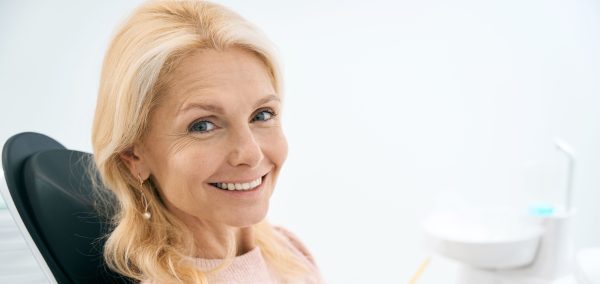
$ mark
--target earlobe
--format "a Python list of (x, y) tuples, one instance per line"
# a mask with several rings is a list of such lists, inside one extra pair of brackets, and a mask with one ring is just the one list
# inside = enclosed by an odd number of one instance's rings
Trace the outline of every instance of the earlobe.
[(139, 152), (137, 146), (133, 146), (119, 154), (119, 157), (128, 168), (132, 176), (136, 177), (141, 176), (144, 180), (148, 178), (150, 174), (147, 166), (142, 156)]

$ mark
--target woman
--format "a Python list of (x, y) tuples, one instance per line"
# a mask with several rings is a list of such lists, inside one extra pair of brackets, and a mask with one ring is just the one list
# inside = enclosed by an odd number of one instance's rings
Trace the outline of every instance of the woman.
[(287, 144), (281, 128), (282, 80), (274, 53), (268, 41), (258, 29), (236, 14), (221, 6), (202, 1), (157, 1), (146, 3), (139, 7), (118, 31), (109, 48), (104, 62), (92, 134), (95, 162), (104, 183), (114, 194), (118, 201), (115, 227), (106, 242), (104, 256), (111, 269), (133, 279), (147, 283), (317, 283), (321, 282), (315, 263), (306, 248), (289, 231), (269, 225), (264, 219), (268, 209), (269, 200), (287, 153)]

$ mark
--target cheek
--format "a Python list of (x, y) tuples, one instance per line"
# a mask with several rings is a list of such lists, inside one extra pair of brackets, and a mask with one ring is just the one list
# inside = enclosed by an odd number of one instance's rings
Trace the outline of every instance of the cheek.
[(220, 154), (216, 148), (211, 151), (207, 151), (209, 147), (201, 147), (188, 145), (188, 147), (163, 155), (161, 159), (156, 159), (156, 168), (155, 175), (157, 179), (159, 187), (167, 199), (176, 203), (187, 200), (191, 200), (192, 195), (200, 194), (204, 191), (198, 190), (204, 183), (214, 170), (211, 166), (218, 164), (217, 157)]
[(170, 179), (177, 179), (188, 184), (186, 186), (197, 185), (201, 185), (214, 171), (220, 160), (220, 156), (223, 155), (218, 147), (200, 146), (190, 147), (177, 153), (175, 153), (170, 157), (168, 162), (170, 170)]
[(281, 167), (287, 158), (288, 148), (287, 140), (280, 128), (278, 131), (275, 131), (266, 137), (266, 139), (262, 141), (263, 149), (264, 153), (268, 159), (270, 159), (276, 166)]

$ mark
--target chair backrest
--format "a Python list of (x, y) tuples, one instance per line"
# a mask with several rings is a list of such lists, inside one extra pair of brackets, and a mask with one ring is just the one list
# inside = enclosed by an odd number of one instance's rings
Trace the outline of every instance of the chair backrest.
[(98, 214), (96, 204), (99, 191), (94, 191), (88, 163), (92, 162), (92, 154), (69, 150), (54, 140), (44, 135), (29, 132), (15, 135), (5, 142), (2, 155), (2, 162), (9, 191), (18, 214), (55, 280), (60, 283), (133, 283), (109, 270), (103, 261), (102, 250), (104, 243), (104, 236), (108, 231), (107, 222)]

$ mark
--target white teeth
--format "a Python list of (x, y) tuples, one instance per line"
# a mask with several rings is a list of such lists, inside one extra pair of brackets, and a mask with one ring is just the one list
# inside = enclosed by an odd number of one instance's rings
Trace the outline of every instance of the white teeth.
[(229, 191), (236, 190), (241, 191), (246, 190), (250, 190), (255, 188), (261, 184), (262, 182), (262, 178), (257, 178), (257, 179), (247, 183), (214, 183), (213, 185), (225, 190), (231, 190)]

